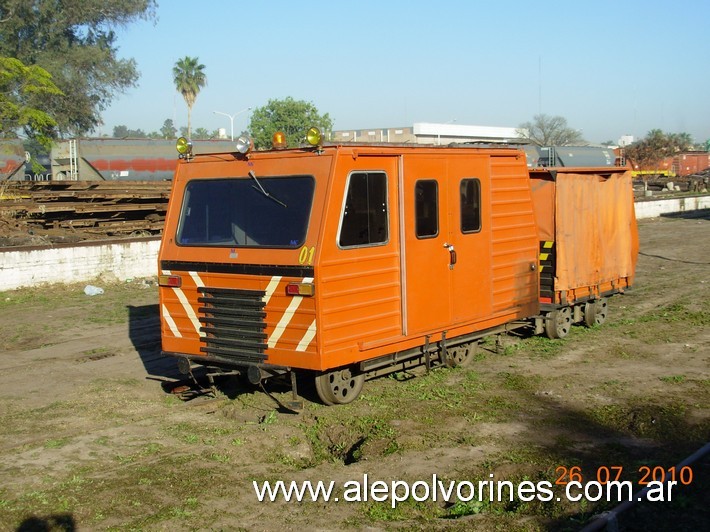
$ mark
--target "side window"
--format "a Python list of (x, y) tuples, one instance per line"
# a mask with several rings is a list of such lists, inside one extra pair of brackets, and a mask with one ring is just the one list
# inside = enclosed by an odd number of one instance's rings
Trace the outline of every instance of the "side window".
[(468, 179), (463, 179), (460, 184), (460, 201), (461, 223), (461, 229), (462, 233), (469, 233), (481, 231), (481, 193), (480, 180), (475, 178)]
[(439, 232), (438, 209), (438, 182), (434, 180), (422, 180), (415, 183), (415, 215), (416, 225), (415, 229), (417, 238), (429, 238), (437, 236)]
[(382, 172), (357, 172), (350, 175), (346, 195), (345, 203), (338, 242), (340, 247), (348, 247), (377, 245), (387, 243), (388, 237), (387, 175)]

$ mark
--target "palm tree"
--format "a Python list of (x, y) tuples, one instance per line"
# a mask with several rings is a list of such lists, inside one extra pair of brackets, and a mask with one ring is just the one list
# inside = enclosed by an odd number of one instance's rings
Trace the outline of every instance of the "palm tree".
[(177, 91), (181, 93), (188, 107), (188, 119), (187, 132), (189, 138), (191, 133), (191, 111), (199, 92), (206, 84), (206, 77), (204, 71), (205, 66), (199, 63), (198, 57), (186, 57), (178, 60), (173, 68), (173, 75), (174, 81)]

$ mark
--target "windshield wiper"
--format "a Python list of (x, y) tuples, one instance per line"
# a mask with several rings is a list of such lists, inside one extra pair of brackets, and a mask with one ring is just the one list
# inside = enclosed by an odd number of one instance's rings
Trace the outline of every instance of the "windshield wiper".
[(253, 189), (260, 191), (263, 195), (281, 205), (285, 208), (287, 208), (286, 204), (270, 194), (269, 192), (265, 190), (256, 176), (254, 172), (251, 169), (247, 174), (256, 182), (257, 186), (253, 185), (252, 186)]

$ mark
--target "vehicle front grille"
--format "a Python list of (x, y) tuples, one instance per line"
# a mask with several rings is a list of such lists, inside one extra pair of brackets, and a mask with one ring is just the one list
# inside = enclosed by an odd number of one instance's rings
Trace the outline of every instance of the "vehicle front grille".
[(199, 348), (202, 352), (230, 360), (238, 364), (251, 364), (264, 362), (267, 358), (266, 352), (267, 342), (264, 303), (263, 298), (266, 292), (258, 291), (200, 287), (201, 297), (197, 298), (201, 305), (198, 310), (201, 326), (200, 331), (205, 334), (200, 341), (205, 344)]

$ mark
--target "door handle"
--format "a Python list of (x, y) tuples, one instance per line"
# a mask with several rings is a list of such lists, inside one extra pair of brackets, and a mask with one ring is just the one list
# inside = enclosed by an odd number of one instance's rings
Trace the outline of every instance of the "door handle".
[(449, 251), (450, 257), (449, 269), (453, 270), (455, 263), (456, 265), (457, 259), (457, 255), (455, 249), (453, 245), (448, 243), (444, 243), (444, 247)]

